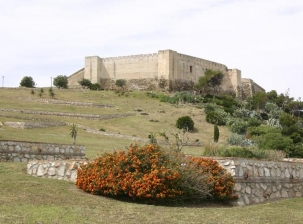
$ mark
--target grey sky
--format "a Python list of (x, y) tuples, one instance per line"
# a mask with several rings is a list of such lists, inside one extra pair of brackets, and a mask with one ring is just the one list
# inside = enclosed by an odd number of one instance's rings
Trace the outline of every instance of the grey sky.
[(181, 53), (225, 64), (230, 68), (239, 68), (242, 72), (242, 77), (250, 78), (263, 87), (268, 91), (274, 89), (283, 94), (290, 87), (290, 95), (296, 98), (302, 96), (303, 76), (303, 1), (299, 0), (190, 0), (183, 1), (175, 0), (37, 0), (0, 0), (0, 68), (1, 84), (4, 75), (4, 86), (18, 87), (23, 76), (32, 76), (38, 87), (45, 87), (50, 86), (51, 78), (60, 75), (69, 75), (83, 67), (85, 56), (96, 55), (103, 57), (155, 53), (159, 50), (171, 49)]

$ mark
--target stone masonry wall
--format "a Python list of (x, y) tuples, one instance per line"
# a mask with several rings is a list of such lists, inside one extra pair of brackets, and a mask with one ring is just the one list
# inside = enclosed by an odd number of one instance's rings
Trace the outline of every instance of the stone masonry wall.
[[(264, 202), (267, 200), (272, 199), (299, 197), (303, 197), (303, 162), (292, 162), (286, 161), (282, 162), (262, 161), (233, 158), (229, 158), (227, 159), (215, 159), (223, 167), (234, 177), (235, 181), (234, 193), (238, 195), (239, 197), (235, 204), (240, 206)], [(86, 164), (88, 160), (69, 160), (67, 161), (30, 161), (27, 166), (27, 173), (31, 175), (39, 177), (52, 178), (66, 180), (76, 182), (77, 169), (82, 164)]]
[(85, 147), (80, 145), (56, 144), (41, 143), (12, 141), (0, 141), (0, 161), (27, 162), (34, 159), (39, 160), (53, 160), (76, 159), (85, 159)]
[(50, 178), (69, 181), (76, 182), (77, 172), (78, 167), (83, 164), (87, 164), (87, 160), (72, 160), (50, 161), (41, 161), (33, 160), (28, 162), (27, 167), (27, 174), (32, 175), (38, 177)]
[(303, 197), (303, 162), (292, 162), (286, 161), (282, 162), (262, 161), (234, 158), (236, 159), (216, 159), (220, 165), (226, 169), (235, 179), (235, 186), (234, 188), (235, 194), (238, 194), (239, 198), (237, 202), (238, 205), (245, 205), (264, 202), (269, 199), (297, 197)]

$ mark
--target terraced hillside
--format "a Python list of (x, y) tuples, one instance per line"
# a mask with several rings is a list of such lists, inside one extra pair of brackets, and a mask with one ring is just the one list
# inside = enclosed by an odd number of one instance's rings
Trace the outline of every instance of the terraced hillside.
[[(40, 98), (38, 94), (39, 90), (35, 89), (35, 94), (31, 94), (31, 89), (0, 89), (0, 121), (3, 125), (0, 129), (0, 139), (5, 140), (16, 140), (55, 143), (73, 143), (69, 133), (71, 124), (76, 124), (78, 128), (77, 144), (82, 144), (86, 146), (87, 157), (94, 157), (103, 152), (123, 149), (131, 143), (145, 144), (148, 140), (148, 134), (164, 131), (169, 135), (172, 131), (177, 131), (175, 124), (177, 119), (181, 116), (189, 115), (195, 122), (195, 130), (188, 135), (189, 139), (189, 146), (184, 147), (184, 152), (197, 155), (201, 154), (203, 144), (213, 141), (213, 125), (206, 123), (203, 110), (188, 104), (175, 106), (170, 104), (161, 102), (157, 99), (149, 98), (145, 91), (129, 92), (123, 95), (110, 91), (64, 90), (55, 89), (55, 97), (51, 98), (48, 93), (48, 89), (44, 89), (44, 94)], [(45, 128), (34, 128), (22, 129), (9, 126), (7, 122), (46, 123), (62, 123), (67, 125), (55, 125)], [(220, 130), (220, 143), (224, 142), (228, 136), (228, 130), (222, 127)], [(162, 138), (157, 136), (158, 141)]]

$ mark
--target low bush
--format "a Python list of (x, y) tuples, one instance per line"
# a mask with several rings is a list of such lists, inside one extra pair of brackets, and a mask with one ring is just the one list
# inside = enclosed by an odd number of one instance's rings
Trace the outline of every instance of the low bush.
[(250, 118), (249, 118), (247, 122), (248, 127), (257, 127), (261, 125), (262, 124), (261, 120), (258, 119), (254, 117)]
[(260, 149), (264, 149), (281, 150), (287, 152), (291, 148), (293, 144), (293, 140), (289, 137), (284, 136), (280, 133), (267, 133), (267, 134), (259, 136), (260, 137), (255, 138), (256, 142), (257, 142)]
[(194, 128), (194, 122), (191, 117), (187, 116), (183, 116), (183, 117), (178, 118), (176, 122), (176, 127), (179, 129), (183, 129), (188, 131), (192, 131)]
[(234, 181), (230, 174), (227, 173), (225, 169), (219, 166), (217, 162), (210, 159), (189, 157), (184, 156), (183, 154), (174, 152), (170, 150), (162, 150), (156, 145), (148, 145), (141, 147), (132, 144), (127, 151), (123, 151), (104, 154), (93, 162), (83, 165), (78, 169), (76, 185), (84, 191), (89, 192), (93, 194), (116, 197), (127, 197), (139, 201), (151, 203), (156, 203), (173, 201), (196, 200), (204, 200), (208, 198), (223, 200), (231, 198)]
[(227, 120), (226, 124), (230, 129), (231, 132), (241, 134), (241, 133), (245, 133), (247, 129), (247, 125), (248, 126), (246, 121), (240, 118), (235, 118), (231, 117)]
[(217, 111), (210, 112), (206, 114), (206, 121), (213, 124), (221, 125), (225, 125), (228, 117), (228, 113), (224, 112), (226, 111), (215, 110)]

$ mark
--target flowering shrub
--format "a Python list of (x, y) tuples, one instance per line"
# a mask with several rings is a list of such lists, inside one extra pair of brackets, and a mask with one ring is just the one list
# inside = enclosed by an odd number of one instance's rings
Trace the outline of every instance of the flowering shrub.
[(135, 145), (131, 145), (127, 152), (123, 151), (104, 154), (93, 162), (83, 165), (78, 169), (76, 185), (84, 191), (99, 195), (118, 197), (128, 197), (134, 200), (142, 200), (150, 202), (157, 202), (169, 199), (197, 199), (213, 197), (219, 199), (228, 199), (232, 193), (233, 181), (231, 176), (213, 160), (209, 159), (186, 157), (182, 154), (169, 150), (162, 150), (156, 145), (148, 145), (141, 147)]
[(218, 162), (209, 158), (204, 158), (194, 157), (190, 159), (195, 163), (199, 173), (202, 175), (204, 175), (208, 176), (207, 181), (210, 186), (210, 193), (214, 199), (231, 199), (233, 196), (234, 179), (233, 178), (223, 167), (219, 166)]

